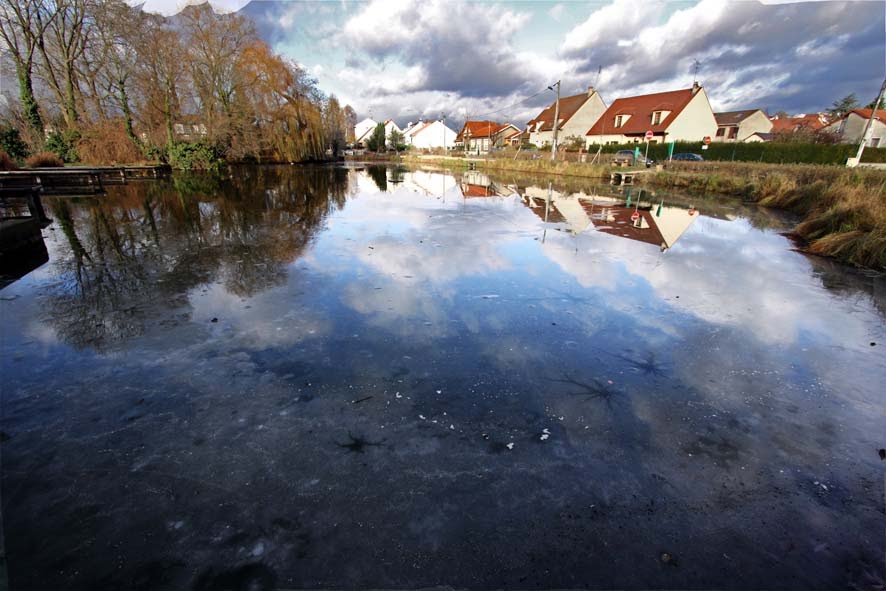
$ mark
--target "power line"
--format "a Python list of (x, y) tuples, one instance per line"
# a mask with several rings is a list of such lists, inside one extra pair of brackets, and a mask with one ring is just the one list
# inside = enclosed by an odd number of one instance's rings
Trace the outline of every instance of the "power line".
[(499, 113), (510, 109), (520, 105), (542, 94), (549, 89), (546, 87), (540, 91), (521, 100), (498, 110), (480, 114), (472, 115), (478, 119)]

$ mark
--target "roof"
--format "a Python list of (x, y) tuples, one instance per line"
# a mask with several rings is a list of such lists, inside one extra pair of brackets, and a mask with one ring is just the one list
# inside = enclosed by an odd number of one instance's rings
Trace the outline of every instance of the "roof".
[[(845, 115), (846, 118), (850, 114), (855, 114), (860, 116), (865, 119), (869, 119), (872, 113), (872, 109), (853, 109)], [(882, 121), (886, 121), (886, 109), (878, 109), (875, 116), (878, 120)]]
[(456, 141), (461, 141), (464, 133), (467, 129), (469, 137), (489, 137), (494, 136), (499, 130), (502, 124), (492, 121), (466, 121), (461, 131), (457, 134)]
[(425, 129), (434, 124), (434, 120), (429, 122), (419, 122), (415, 124), (406, 131), (408, 131), (407, 136), (413, 137), (418, 134)]
[(827, 125), (827, 120), (825, 116), (816, 112), (815, 114), (806, 114), (793, 117), (775, 117), (770, 119), (773, 125), (772, 129), (772, 133), (793, 132), (802, 129), (808, 129), (814, 131), (818, 131)]
[(462, 193), (465, 198), (488, 197), (495, 197), (502, 196), (491, 186), (480, 185), (474, 184), (468, 184), (466, 183), (461, 185), (461, 189)]
[[(566, 97), (561, 97), (560, 102), (560, 108), (558, 116), (562, 121), (557, 129), (562, 129), (563, 125), (572, 118), (575, 114), (585, 103), (592, 96), (586, 92), (577, 95)], [(534, 132), (536, 123), (541, 122), (542, 124), (537, 131), (551, 131), (553, 128), (553, 123), (556, 107), (556, 101), (552, 103), (527, 124)]]
[[(662, 134), (698, 92), (691, 88), (687, 89), (616, 99), (585, 135), (623, 134), (628, 135), (643, 135), (648, 129)], [(671, 111), (658, 125), (652, 125), (652, 115), (654, 111)], [(614, 120), (617, 115), (630, 115), (629, 119), (619, 128), (614, 128)]]
[(762, 112), (758, 109), (748, 109), (750, 110), (745, 110), (717, 113), (713, 113), (718, 126), (725, 126), (738, 125), (743, 121), (758, 111)]
[(758, 136), (761, 140), (766, 141), (771, 141), (775, 138), (775, 134), (770, 132), (753, 132), (748, 137)]

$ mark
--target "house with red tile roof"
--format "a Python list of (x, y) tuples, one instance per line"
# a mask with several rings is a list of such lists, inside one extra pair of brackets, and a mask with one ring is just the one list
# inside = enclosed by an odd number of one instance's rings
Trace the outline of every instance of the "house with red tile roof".
[[(714, 113), (718, 126), (716, 135), (711, 139), (715, 142), (746, 142), (753, 136), (760, 138), (766, 137), (754, 134), (769, 134), (773, 126), (772, 122), (762, 110), (756, 109)], [(753, 139), (750, 141), (761, 141), (761, 139)]]
[(506, 143), (510, 143), (515, 137), (519, 138), (520, 131), (513, 125), (509, 123), (502, 124), (494, 121), (476, 121), (468, 120), (455, 138), (455, 143), (464, 147), (467, 152), (474, 152), (478, 153), (487, 152), (493, 147), (499, 147)]
[[(854, 109), (825, 127), (822, 132), (832, 133), (836, 135), (841, 143), (860, 143), (868, 121), (872, 113), (872, 109)], [(878, 109), (875, 114), (870, 139), (866, 144), (867, 147), (886, 147), (886, 109)]]
[(813, 114), (802, 114), (786, 117), (777, 115), (770, 118), (773, 125), (771, 132), (775, 134), (802, 132), (817, 132), (823, 129), (829, 123), (827, 115), (823, 113), (815, 113)]
[(717, 123), (704, 88), (695, 83), (692, 88), (617, 99), (586, 133), (588, 146), (595, 144), (624, 143), (641, 143), (647, 131), (653, 131), (652, 143), (661, 143), (673, 141), (695, 141), (702, 142), (705, 137), (714, 137), (717, 130)]
[[(588, 87), (586, 92), (576, 95), (560, 98), (558, 121), (558, 143), (562, 143), (571, 138), (583, 138), (587, 132), (597, 121), (607, 108), (597, 91), (592, 87)], [(527, 129), (531, 142), (537, 146), (550, 145), (553, 140), (554, 119), (557, 102), (553, 102), (527, 123)]]

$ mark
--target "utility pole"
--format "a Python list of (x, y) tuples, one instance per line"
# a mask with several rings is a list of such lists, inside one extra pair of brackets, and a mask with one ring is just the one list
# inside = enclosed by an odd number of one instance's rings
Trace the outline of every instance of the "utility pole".
[(560, 91), (561, 82), (559, 79), (556, 83), (548, 87), (549, 90), (553, 90), (553, 86), (556, 86), (557, 96), (555, 106), (555, 111), (553, 125), (553, 132), (552, 149), (551, 160), (554, 161), (556, 160), (559, 119), (559, 113)]
[(876, 118), (877, 110), (886, 92), (886, 78), (882, 84), (878, 97), (873, 106), (871, 115), (867, 123), (855, 158), (851, 160), (851, 157), (847, 163), (847, 167), (856, 167), (860, 163), (866, 143), (869, 141), (873, 130), (873, 122)]

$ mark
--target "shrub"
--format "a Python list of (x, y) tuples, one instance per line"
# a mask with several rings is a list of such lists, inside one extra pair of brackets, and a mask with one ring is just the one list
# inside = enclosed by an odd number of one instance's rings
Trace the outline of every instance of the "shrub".
[(8, 157), (16, 161), (22, 161), (29, 155), (28, 147), (22, 139), (18, 130), (12, 127), (2, 127), (0, 130), (0, 150), (4, 151)]
[(9, 171), (16, 170), (18, 167), (16, 163), (9, 155), (4, 149), (0, 149), (0, 171)]
[[(847, 159), (856, 153), (857, 145), (850, 144), (790, 143), (769, 142), (747, 143), (711, 143), (706, 151), (701, 149), (701, 142), (676, 142), (674, 153), (688, 152), (701, 154), (707, 161), (736, 161), (787, 164), (801, 163), (810, 164), (829, 164), (844, 165)], [(886, 162), (886, 148), (865, 148), (863, 162)], [(668, 145), (659, 143), (649, 144), (649, 157), (659, 162), (667, 160)], [(620, 150), (628, 149), (632, 150), (638, 146), (645, 153), (645, 142), (603, 146), (603, 154), (610, 154)], [(591, 145), (589, 151), (594, 153), (598, 149), (598, 145)]]
[(76, 151), (79, 161), (96, 165), (103, 164), (134, 163), (143, 159), (142, 153), (132, 140), (127, 135), (122, 121), (117, 120), (99, 122), (84, 129), (81, 137), (76, 143)]
[(63, 160), (56, 154), (52, 152), (42, 152), (30, 156), (26, 161), (26, 166), (30, 168), (40, 168), (61, 167), (65, 166)]
[(78, 131), (67, 131), (62, 133), (52, 132), (47, 135), (45, 146), (46, 150), (55, 154), (65, 163), (75, 163), (79, 161), (79, 157), (76, 150), (76, 144), (81, 137)]
[(220, 151), (214, 146), (201, 142), (193, 143), (177, 142), (170, 146), (166, 154), (168, 164), (176, 169), (187, 170), (204, 170), (216, 172), (220, 171), (225, 164)]

